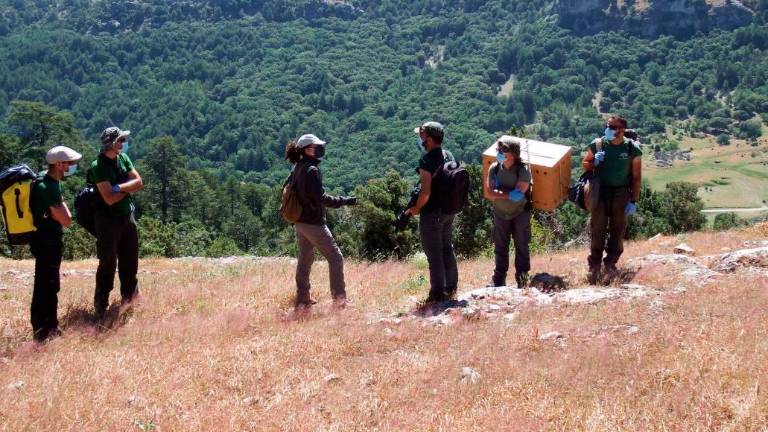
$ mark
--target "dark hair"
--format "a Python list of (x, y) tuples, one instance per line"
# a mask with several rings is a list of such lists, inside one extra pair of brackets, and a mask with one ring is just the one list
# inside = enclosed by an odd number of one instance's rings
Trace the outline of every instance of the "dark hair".
[(520, 143), (516, 141), (511, 142), (497, 141), (497, 146), (501, 148), (505, 152), (510, 152), (514, 154), (519, 157), (520, 155)]
[(612, 116), (609, 118), (609, 122), (612, 119), (620, 124), (620, 125), (623, 129), (627, 129), (627, 124), (628, 126), (627, 120), (622, 117), (618, 116)]
[(294, 140), (290, 140), (286, 145), (285, 152), (285, 159), (289, 161), (294, 164), (298, 162), (301, 158), (303, 154), (303, 149), (299, 148)]

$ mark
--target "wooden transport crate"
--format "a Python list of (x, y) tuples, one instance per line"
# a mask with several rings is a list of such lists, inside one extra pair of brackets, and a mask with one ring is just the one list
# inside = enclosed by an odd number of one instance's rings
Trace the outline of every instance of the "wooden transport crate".
[[(533, 204), (536, 209), (547, 211), (554, 211), (567, 197), (571, 179), (571, 165), (572, 147), (522, 138), (514, 137), (521, 143), (521, 159), (530, 166), (533, 184)], [(486, 192), (488, 174), (491, 164), (496, 161), (496, 141), (483, 153), (483, 187)]]

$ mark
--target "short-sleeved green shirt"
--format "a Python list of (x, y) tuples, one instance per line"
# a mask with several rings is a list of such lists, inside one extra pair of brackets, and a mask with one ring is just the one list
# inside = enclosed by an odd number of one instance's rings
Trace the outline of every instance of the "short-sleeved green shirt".
[[(504, 192), (509, 192), (515, 189), (520, 181), (531, 184), (531, 175), (528, 166), (513, 165), (509, 170), (498, 162), (494, 162), (489, 169), (489, 174), (491, 183), (495, 188)], [(527, 202), (524, 200), (517, 202), (506, 199), (492, 200), (494, 213), (505, 220), (512, 220), (522, 213), (525, 208)]]
[(60, 223), (51, 217), (50, 211), (50, 207), (60, 205), (63, 201), (62, 192), (60, 182), (45, 174), (41, 181), (36, 182), (31, 191), (30, 204), (35, 225), (38, 231), (44, 231), (63, 232), (62, 227)]
[[(87, 176), (88, 182), (94, 185), (105, 181), (113, 185), (124, 183), (128, 178), (128, 173), (134, 169), (134, 167), (129, 157), (125, 153), (120, 153), (117, 158), (113, 159), (108, 158), (102, 153), (92, 163)], [(135, 208), (133, 198), (129, 193), (121, 200), (108, 207), (108, 214), (115, 217), (125, 216), (131, 214)]]
[[(455, 160), (451, 152), (443, 149), (441, 147), (437, 147), (426, 153), (419, 159), (418, 166), (415, 170), (419, 174), (422, 169), (434, 175), (437, 170), (447, 161), (453, 161)], [(437, 205), (437, 201), (434, 195), (431, 195), (429, 200), (422, 210), (428, 212), (436, 209)]]
[[(625, 138), (623, 143), (616, 145), (612, 144), (604, 139), (602, 141), (602, 150), (605, 151), (605, 158), (603, 162), (596, 171), (603, 185), (611, 187), (626, 186), (631, 185), (630, 157), (632, 159), (643, 155), (641, 149), (631, 140)], [(589, 147), (593, 154), (597, 154), (597, 147), (596, 142), (592, 142)]]

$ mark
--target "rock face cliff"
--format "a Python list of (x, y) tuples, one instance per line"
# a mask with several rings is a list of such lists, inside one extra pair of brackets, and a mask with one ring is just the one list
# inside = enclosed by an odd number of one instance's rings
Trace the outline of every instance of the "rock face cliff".
[(737, 0), (559, 0), (556, 7), (561, 26), (572, 30), (581, 35), (598, 33), (602, 31), (624, 31), (637, 36), (652, 38), (662, 35), (670, 35), (680, 38), (688, 38), (699, 32), (706, 32), (716, 29), (729, 30), (752, 23), (755, 13)]

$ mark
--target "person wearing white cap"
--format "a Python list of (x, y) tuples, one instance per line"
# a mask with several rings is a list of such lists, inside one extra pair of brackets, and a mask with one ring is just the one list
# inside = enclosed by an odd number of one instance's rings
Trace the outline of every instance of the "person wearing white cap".
[(63, 252), (63, 227), (69, 227), (72, 222), (71, 213), (63, 199), (60, 181), (76, 172), (77, 162), (82, 158), (81, 154), (65, 146), (56, 146), (48, 151), (46, 155), (47, 171), (41, 180), (34, 183), (31, 193), (30, 205), (36, 229), (32, 234), (30, 240), (30, 248), (35, 260), (35, 273), (31, 306), (31, 321), (34, 339), (39, 342), (60, 334), (57, 317), (58, 294), (60, 287), (60, 268)]
[(314, 258), (314, 249), (318, 249), (328, 261), (331, 293), (335, 307), (344, 307), (347, 301), (343, 269), (343, 256), (326, 223), (326, 207), (338, 208), (344, 205), (355, 205), (358, 199), (354, 197), (339, 197), (327, 195), (324, 190), (319, 165), (325, 153), (326, 142), (311, 134), (301, 136), (298, 140), (289, 142), (286, 147), (285, 158), (294, 165), (287, 182), (293, 182), (301, 208), (301, 215), (294, 225), (298, 246), (298, 258), (296, 274), (297, 295), (295, 305), (297, 311), (303, 310), (315, 303), (310, 297), (310, 273)]
[(137, 296), (137, 281), (139, 238), (134, 213), (135, 207), (132, 195), (143, 189), (143, 181), (127, 154), (129, 131), (110, 126), (103, 131), (101, 136), (102, 150), (96, 160), (92, 163), (87, 176), (88, 183), (96, 187), (105, 205), (95, 213), (95, 224), (99, 264), (96, 275), (96, 285), (94, 299), (95, 312), (97, 320), (103, 319), (109, 304), (109, 295), (113, 288), (116, 268), (119, 276), (121, 297), (123, 304), (128, 304)]

